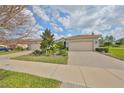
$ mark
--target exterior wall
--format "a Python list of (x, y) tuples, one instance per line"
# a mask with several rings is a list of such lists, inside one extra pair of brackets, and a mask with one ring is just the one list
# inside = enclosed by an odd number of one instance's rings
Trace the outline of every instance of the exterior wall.
[(28, 48), (28, 44), (17, 44), (16, 47), (21, 47), (25, 49)]
[(98, 48), (99, 44), (98, 39), (82, 39), (80, 40), (70, 40), (66, 41), (66, 47), (68, 47), (70, 51), (94, 51), (97, 46)]
[(39, 50), (40, 48), (40, 44), (36, 43), (38, 44), (31, 44), (29, 47), (29, 49), (34, 50)]

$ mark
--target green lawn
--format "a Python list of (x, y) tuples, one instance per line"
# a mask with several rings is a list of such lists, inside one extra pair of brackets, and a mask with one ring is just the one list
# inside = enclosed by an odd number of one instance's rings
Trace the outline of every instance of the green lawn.
[(120, 45), (121, 48), (124, 48), (124, 45)]
[(116, 58), (123, 60), (124, 60), (124, 48), (109, 48), (109, 55)]
[(5, 55), (8, 54), (14, 53), (18, 52), (14, 50), (12, 51), (0, 51), (0, 55)]
[(20, 73), (11, 71), (5, 70), (0, 69), (0, 88), (4, 88), (2, 87), (7, 88), (51, 88), (60, 87), (61, 83), (61, 82), (56, 80), (45, 78), (32, 75), (24, 73)]
[(13, 59), (19, 60), (28, 61), (41, 62), (51, 63), (62, 64), (67, 64), (67, 61), (68, 57), (66, 56), (39, 56), (27, 55), (23, 55), (25, 56), (20, 56)]

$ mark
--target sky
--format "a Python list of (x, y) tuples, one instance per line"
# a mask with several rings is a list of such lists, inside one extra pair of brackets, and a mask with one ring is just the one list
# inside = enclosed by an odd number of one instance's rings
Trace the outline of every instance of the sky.
[(36, 37), (40, 36), (45, 29), (47, 28), (51, 30), (54, 34), (56, 39), (58, 39), (62, 37), (66, 37), (76, 35), (81, 35), (90, 34), (93, 32), (96, 34), (100, 34), (104, 36), (108, 35), (112, 35), (117, 39), (123, 38), (124, 36), (124, 6), (110, 6), (86, 5), (81, 5), (83, 6), (77, 5), (59, 5), (57, 6), (53, 5), (49, 6), (45, 5), (40, 5), (42, 6), (27, 6), (28, 14), (30, 10), (30, 12), (36, 24), (36, 28), (37, 30), (34, 29), (35, 35), (36, 33)]

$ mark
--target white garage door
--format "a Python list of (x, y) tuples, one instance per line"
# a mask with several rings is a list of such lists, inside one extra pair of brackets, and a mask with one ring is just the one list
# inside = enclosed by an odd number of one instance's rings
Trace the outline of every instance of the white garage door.
[(93, 49), (93, 45), (91, 41), (87, 42), (69, 42), (69, 51), (92, 51)]

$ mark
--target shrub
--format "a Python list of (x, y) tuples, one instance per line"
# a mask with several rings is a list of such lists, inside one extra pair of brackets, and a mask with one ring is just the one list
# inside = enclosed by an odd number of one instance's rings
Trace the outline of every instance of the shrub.
[(15, 50), (19, 51), (23, 51), (25, 49), (23, 48), (18, 46), (18, 48), (17, 46)]
[(63, 49), (59, 50), (59, 55), (66, 56), (67, 56), (68, 52), (67, 53), (67, 49)]
[(103, 52), (108, 53), (109, 49), (107, 48), (96, 48), (96, 51), (101, 52)]
[(38, 56), (39, 56), (43, 53), (39, 50), (36, 50), (31, 54)]
[(116, 44), (111, 47), (119, 47), (119, 45), (116, 45)]
[(56, 44), (58, 47), (56, 48), (60, 49), (64, 49), (65, 48), (64, 43), (65, 42), (59, 41), (61, 42), (57, 42)]
[(98, 46), (100, 47), (104, 47), (103, 43), (102, 45)]
[(105, 42), (104, 45), (104, 47), (111, 46), (113, 45), (112, 42)]
[(28, 48), (27, 46), (26, 50), (30, 50), (29, 46)]

